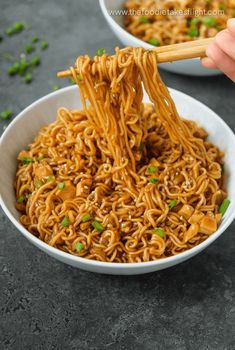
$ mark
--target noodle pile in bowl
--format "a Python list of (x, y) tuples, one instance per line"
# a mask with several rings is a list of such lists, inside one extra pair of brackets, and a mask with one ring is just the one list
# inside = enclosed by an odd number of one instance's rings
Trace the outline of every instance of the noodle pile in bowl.
[[(191, 248), (199, 244), (215, 231), (229, 202), (223, 189), (223, 155), (218, 148), (206, 140), (207, 133), (193, 122), (181, 119), (165, 85), (161, 80), (157, 67), (156, 56), (153, 51), (145, 51), (141, 48), (126, 48), (122, 50), (117, 49), (114, 56), (102, 55), (91, 58), (87, 56), (78, 57), (75, 67), (71, 67), (71, 74), (79, 87), (83, 106), (81, 111), (60, 108), (55, 122), (42, 128), (28, 150), (21, 151), (18, 157), (19, 163), (16, 175), (16, 184), (17, 208), (21, 213), (20, 222), (33, 234), (50, 245), (69, 253), (90, 259), (109, 262), (143, 262), (171, 256)], [(143, 105), (143, 85), (152, 103)]]
[(128, 32), (137, 37), (155, 46), (166, 45), (185, 42), (195, 39), (200, 39), (213, 37), (221, 30), (226, 28), (226, 24), (228, 19), (235, 16), (235, 0), (158, 0), (126, 0), (124, 3), (124, 8), (127, 12), (124, 17), (124, 25)]

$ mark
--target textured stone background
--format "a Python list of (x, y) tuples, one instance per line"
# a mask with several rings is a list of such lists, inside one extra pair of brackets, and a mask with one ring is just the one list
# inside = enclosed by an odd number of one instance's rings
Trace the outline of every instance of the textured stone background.
[[(17, 231), (1, 211), (0, 231), (0, 349), (28, 350), (47, 349), (127, 349), (146, 350), (161, 349), (184, 350), (192, 349), (209, 350), (235, 350), (235, 231), (235, 224), (231, 225), (224, 235), (208, 249), (193, 259), (174, 268), (157, 273), (147, 275), (130, 277), (97, 275), (78, 270), (62, 264), (44, 254), (28, 243)], [(0, 102), (1, 110), (12, 108), (16, 114), (32, 102), (51, 91), (54, 84), (67, 85), (68, 81), (56, 81), (55, 72), (72, 64), (77, 54), (87, 52), (93, 55), (98, 48), (105, 47), (110, 53), (118, 42), (107, 26), (100, 12), (97, 0), (81, 1), (47, 0), (35, 1), (0, 0), (1, 9), (0, 22), (0, 31), (16, 20), (25, 20), (30, 26), (30, 30), (6, 40), (0, 44)], [(162, 76), (168, 85), (191, 95), (203, 102), (216, 111), (235, 130), (235, 114), (234, 84), (224, 77), (200, 78), (185, 77), (162, 72)], [(35, 33), (46, 39), (50, 45), (49, 49), (42, 54), (42, 64), (35, 72), (35, 79), (31, 85), (26, 85), (17, 78), (9, 78), (5, 72), (10, 63), (1, 54), (7, 51), (15, 56)], [(6, 123), (1, 122), (1, 130)]]

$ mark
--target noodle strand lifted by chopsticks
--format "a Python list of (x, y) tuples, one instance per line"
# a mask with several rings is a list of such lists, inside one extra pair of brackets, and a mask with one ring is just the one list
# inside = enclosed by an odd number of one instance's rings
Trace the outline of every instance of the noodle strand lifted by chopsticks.
[[(143, 262), (171, 256), (184, 251), (200, 243), (216, 230), (221, 218), (219, 207), (226, 195), (222, 188), (222, 154), (216, 147), (206, 140), (207, 133), (191, 121), (187, 121), (180, 118), (169, 93), (158, 73), (155, 53), (138, 48), (127, 48), (123, 50), (116, 49), (115, 56), (103, 55), (99, 57), (79, 56), (76, 62), (76, 69), (71, 66), (71, 72), (80, 90), (83, 107), (82, 111), (69, 110), (60, 108), (55, 122), (41, 129), (39, 133), (27, 151), (20, 152), (16, 181), (17, 208), (22, 212), (20, 221), (28, 230), (47, 243), (61, 250), (90, 259), (114, 262)], [(143, 105), (143, 85), (153, 104)]]

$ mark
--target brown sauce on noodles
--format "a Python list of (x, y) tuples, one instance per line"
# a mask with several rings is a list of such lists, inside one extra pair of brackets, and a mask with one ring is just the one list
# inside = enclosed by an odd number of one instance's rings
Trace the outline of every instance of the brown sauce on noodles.
[(180, 43), (198, 39), (213, 37), (220, 31), (226, 28), (227, 20), (235, 16), (235, 0), (214, 0), (212, 1), (206, 0), (128, 0), (124, 2), (124, 9), (126, 12), (124, 15), (124, 24), (127, 31), (142, 40), (156, 46)]
[[(19, 163), (16, 175), (16, 186), (17, 207), (21, 212), (20, 222), (33, 234), (50, 245), (69, 253), (90, 259), (120, 263), (149, 261), (174, 255), (198, 245), (216, 230), (221, 218), (219, 207), (226, 195), (223, 189), (221, 164), (223, 155), (218, 148), (207, 140), (207, 133), (193, 122), (181, 119), (165, 85), (161, 80), (157, 67), (156, 57), (154, 53), (140, 48), (127, 48), (123, 50), (116, 49), (115, 56), (102, 55), (92, 58), (85, 56), (78, 57), (75, 65), (76, 69), (71, 68), (72, 75), (79, 87), (84, 109), (80, 111), (59, 108), (55, 122), (42, 128), (28, 149), (20, 152), (18, 157)], [(142, 101), (144, 85), (152, 104), (144, 105)]]

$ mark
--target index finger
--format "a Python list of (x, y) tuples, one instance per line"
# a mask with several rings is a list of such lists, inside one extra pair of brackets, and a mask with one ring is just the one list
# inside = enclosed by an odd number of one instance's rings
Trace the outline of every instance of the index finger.
[(227, 28), (231, 34), (235, 37), (235, 18), (232, 18), (228, 20), (227, 23)]

